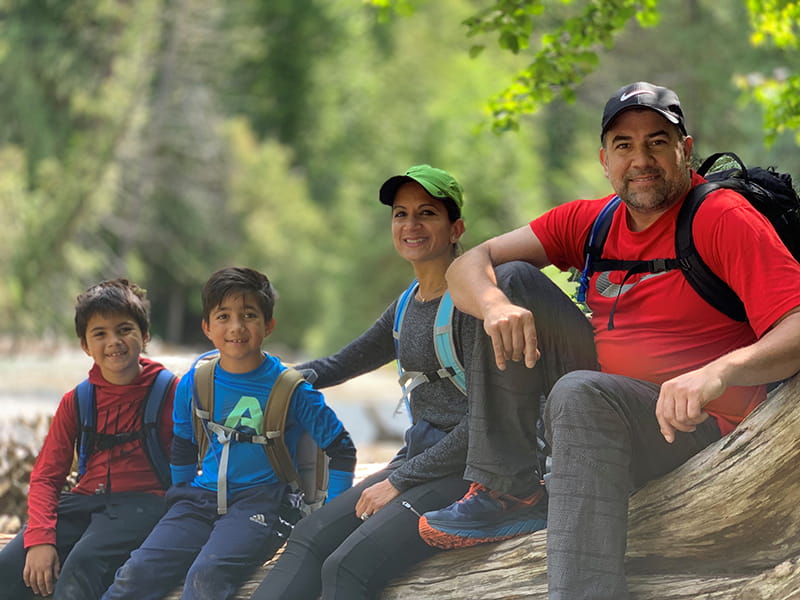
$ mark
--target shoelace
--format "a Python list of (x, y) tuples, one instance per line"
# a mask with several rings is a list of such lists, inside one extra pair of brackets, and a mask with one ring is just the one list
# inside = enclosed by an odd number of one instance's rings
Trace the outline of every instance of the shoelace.
[(477, 495), (482, 491), (486, 491), (488, 493), (492, 494), (486, 487), (481, 484), (474, 482), (472, 482), (467, 492), (464, 497), (457, 502), (461, 503), (465, 502)]
[(463, 503), (478, 495), (482, 492), (500, 503), (505, 508), (518, 504), (532, 505), (537, 503), (541, 498), (543, 490), (539, 489), (526, 498), (519, 498), (515, 496), (500, 493), (489, 489), (480, 483), (472, 482), (465, 496), (457, 502)]

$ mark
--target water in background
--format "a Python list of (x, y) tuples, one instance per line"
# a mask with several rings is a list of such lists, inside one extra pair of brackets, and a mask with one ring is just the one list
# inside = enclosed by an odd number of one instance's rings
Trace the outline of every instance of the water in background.
[[(73, 387), (84, 378), (92, 363), (89, 357), (78, 351), (59, 350), (52, 353), (21, 354), (0, 356), (0, 429), (7, 429), (0, 438), (7, 443), (14, 440), (14, 430), (8, 426), (11, 420), (21, 418), (32, 420), (41, 415), (52, 415), (63, 393)], [(359, 461), (386, 462), (401, 445), (402, 433), (410, 422), (405, 412), (394, 414), (400, 396), (394, 368), (390, 366), (376, 372), (364, 375), (341, 385), (324, 390), (326, 400), (345, 424), (359, 451)], [(185, 372), (197, 354), (186, 352), (164, 353), (154, 349), (151, 343), (149, 356), (162, 363), (177, 374)]]

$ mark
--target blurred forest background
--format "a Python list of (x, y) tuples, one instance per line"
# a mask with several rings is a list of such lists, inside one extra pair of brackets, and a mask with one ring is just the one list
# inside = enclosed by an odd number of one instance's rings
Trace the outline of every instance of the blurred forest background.
[[(642, 79), (669, 86), (681, 95), (698, 156), (733, 149), (749, 164), (775, 165), (800, 177), (800, 155), (795, 133), (753, 99), (769, 97), (769, 84), (797, 74), (797, 44), (756, 43), (751, 17), (758, 1), (683, 0), (591, 2), (496, 2), (473, 0), (27, 0), (0, 2), (0, 206), (1, 336), (9, 353), (32, 342), (72, 341), (72, 303), (79, 292), (101, 279), (125, 276), (147, 288), (152, 302), (154, 336), (171, 345), (200, 343), (199, 288), (212, 271), (224, 265), (246, 265), (268, 272), (280, 294), (272, 343), (299, 354), (329, 353), (368, 327), (411, 278), (410, 268), (394, 254), (389, 233), (389, 211), (376, 200), (382, 181), (424, 161), (451, 171), (466, 188), (466, 247), (525, 222), (557, 204), (576, 198), (603, 196), (609, 189), (597, 161), (600, 116), (604, 102), (621, 85)], [(503, 92), (527, 66), (543, 35), (571, 16), (595, 24), (585, 11), (618, 8), (617, 22), (571, 65), (584, 70), (565, 73), (556, 60), (531, 73), (542, 92), (517, 114), (503, 106)], [(527, 7), (535, 22), (528, 47), (504, 28), (467, 18), (499, 5)]]

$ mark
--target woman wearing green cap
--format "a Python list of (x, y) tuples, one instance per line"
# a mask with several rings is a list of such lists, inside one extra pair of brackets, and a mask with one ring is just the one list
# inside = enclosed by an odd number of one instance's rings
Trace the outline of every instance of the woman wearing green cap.
[[(296, 366), (301, 369), (312, 369), (317, 372), (316, 388), (329, 387), (378, 368), (397, 359), (407, 379), (424, 376), (424, 385), (411, 384), (413, 392), (404, 393), (413, 423), (405, 434), (405, 445), (385, 468), (369, 477), (301, 521), (296, 525), (281, 557), (251, 598), (256, 599), (357, 599), (375, 597), (389, 579), (437, 551), (421, 540), (417, 527), (419, 514), (447, 506), (465, 494), (468, 484), (462, 479), (467, 451), (467, 402), (463, 387), (446, 374), (439, 376), (443, 368), (434, 348), (434, 322), (446, 291), (445, 272), (458, 252), (458, 242), (464, 231), (461, 209), (463, 204), (463, 189), (448, 172), (426, 165), (419, 165), (387, 180), (380, 189), (379, 201), (391, 207), (391, 233), (397, 253), (411, 263), (417, 284), (410, 287), (407, 294), (392, 303), (367, 331), (336, 354)], [(479, 324), (475, 319), (456, 310), (450, 316), (452, 346), (459, 363), (468, 365)]]
[[(405, 433), (405, 445), (383, 470), (369, 477), (296, 525), (284, 552), (252, 598), (293, 600), (322, 599), (356, 600), (376, 597), (388, 580), (439, 549), (494, 541), (547, 527), (547, 496), (539, 479), (539, 457), (535, 452), (539, 403), (564, 372), (597, 367), (591, 325), (565, 294), (533, 265), (515, 260), (494, 269), (498, 287), (515, 303), (536, 313), (537, 341), (542, 355), (533, 369), (511, 359), (503, 371), (496, 367), (492, 342), (479, 321), (459, 311), (440, 310), (451, 305), (444, 274), (456, 255), (458, 241), (464, 230), (461, 212), (464, 196), (460, 185), (445, 171), (420, 164), (386, 181), (380, 189), (380, 202), (390, 206), (394, 247), (413, 266), (416, 282), (389, 307), (371, 328), (335, 355), (298, 366), (318, 372), (317, 388), (327, 387), (375, 369), (397, 358), (413, 424)], [(474, 482), (476, 473), (492, 474), (501, 463), (506, 471), (519, 474), (508, 493), (498, 493), (473, 482), (466, 495), (479, 513), (459, 514), (467, 484), (461, 477), (466, 473)], [(436, 530), (433, 515), (448, 506), (462, 517), (485, 526), (454, 532)], [(514, 422), (490, 436), (484, 435), (488, 423)], [(504, 507), (502, 519), (488, 519), (498, 505)]]

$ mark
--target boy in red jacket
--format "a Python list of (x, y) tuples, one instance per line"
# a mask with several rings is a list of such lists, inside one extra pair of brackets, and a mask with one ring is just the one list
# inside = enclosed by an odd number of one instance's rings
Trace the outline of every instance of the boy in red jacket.
[[(149, 304), (144, 290), (122, 278), (94, 285), (76, 299), (75, 325), (82, 349), (94, 360), (88, 380), (94, 389), (95, 429), (91, 446), (85, 453), (86, 469), (70, 492), (63, 492), (81, 434), (75, 389), (66, 392), (59, 405), (31, 475), (28, 502), (28, 520), (24, 529), (0, 553), (0, 599), (20, 599), (53, 594), (54, 600), (98, 599), (112, 581), (115, 571), (144, 539), (164, 512), (164, 485), (156, 474), (152, 452), (146, 452), (143, 418), (145, 399), (163, 365), (140, 356), (149, 338)], [(172, 424), (171, 416), (175, 383), (174, 376), (164, 397), (158, 421), (159, 452), (170, 447)]]

